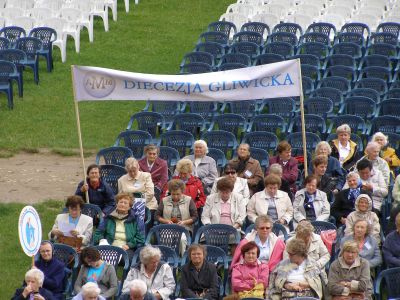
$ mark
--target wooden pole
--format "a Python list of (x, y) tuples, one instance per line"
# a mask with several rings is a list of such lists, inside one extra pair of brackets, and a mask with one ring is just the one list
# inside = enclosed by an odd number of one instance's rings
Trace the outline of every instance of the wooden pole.
[[(76, 100), (76, 92), (74, 84), (74, 76), (73, 69), (74, 65), (71, 65), (71, 66), (72, 86), (74, 99), (75, 110), (77, 125), (78, 137), (79, 139), (80, 153), (82, 165), (83, 176), (84, 180), (84, 184), (86, 184), (86, 171), (84, 158), (83, 147), (81, 131), (80, 120), (78, 103)], [(87, 203), (89, 203), (89, 198), (88, 189), (85, 194)]]
[(34, 259), (35, 255), (33, 255), (32, 258), (32, 267), (35, 267), (35, 260)]
[(307, 151), (306, 144), (307, 146), (306, 139), (305, 129), (304, 114), (304, 97), (302, 84), (302, 80), (301, 63), (299, 58), (297, 58), (299, 73), (300, 96), (300, 103), (301, 123), (302, 136), (303, 146), (304, 168), (304, 174), (306, 178), (308, 175), (307, 155)]

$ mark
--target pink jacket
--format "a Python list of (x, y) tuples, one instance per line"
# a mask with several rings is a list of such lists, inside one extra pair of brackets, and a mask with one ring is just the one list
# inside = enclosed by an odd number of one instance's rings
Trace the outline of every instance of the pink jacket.
[(255, 285), (255, 283), (263, 283), (265, 288), (269, 287), (268, 286), (269, 272), (268, 265), (259, 261), (255, 264), (247, 264), (242, 262), (234, 265), (232, 272), (232, 288), (234, 292), (247, 291), (252, 289)]
[[(283, 258), (283, 253), (285, 249), (285, 243), (273, 233), (270, 233), (269, 237), (270, 249), (272, 249), (272, 254), (271, 252), (270, 258), (267, 264), (270, 272), (272, 272), (276, 266)], [(238, 263), (239, 263), (242, 258), (241, 252), (241, 248), (247, 243), (255, 240), (256, 235), (256, 231), (254, 230), (246, 235), (244, 239), (240, 242), (235, 251), (232, 259), (231, 266), (233, 266)]]

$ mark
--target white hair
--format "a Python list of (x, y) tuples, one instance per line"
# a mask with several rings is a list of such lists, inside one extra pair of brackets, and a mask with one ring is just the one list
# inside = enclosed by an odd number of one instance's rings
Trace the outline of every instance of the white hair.
[(346, 133), (351, 134), (351, 129), (349, 125), (347, 124), (342, 124), (341, 126), (337, 127), (336, 132), (337, 134), (342, 133)]
[(159, 259), (161, 259), (161, 252), (159, 248), (154, 247), (150, 245), (147, 245), (141, 250), (139, 255), (140, 257), (140, 262), (145, 265), (146, 265), (149, 263), (150, 259), (156, 257)]
[(126, 159), (125, 164), (125, 168), (128, 172), (128, 170), (134, 168), (138, 168), (138, 163), (136, 159), (132, 157), (130, 157)]
[(82, 286), (82, 296), (85, 297), (86, 295), (94, 293), (98, 295), (96, 296), (100, 295), (101, 291), (102, 290), (98, 287), (97, 283), (93, 282), (87, 282), (86, 284)]
[(136, 290), (139, 290), (142, 296), (146, 294), (147, 290), (147, 286), (145, 282), (139, 279), (136, 279), (132, 281), (129, 286), (130, 286), (130, 292), (132, 292)]
[(280, 174), (278, 175), (282, 176), (283, 172), (282, 166), (280, 164), (276, 163), (275, 163), (271, 165), (269, 169), (269, 173), (276, 174)]
[(320, 149), (322, 146), (326, 146), (328, 149), (328, 155), (331, 155), (332, 150), (328, 142), (324, 141), (322, 141), (318, 143), (316, 147), (315, 151), (317, 154), (317, 156)]
[(193, 145), (194, 148), (196, 145), (200, 145), (204, 147), (205, 148), (205, 152), (207, 155), (208, 151), (208, 146), (206, 142), (206, 141), (199, 139), (201, 140), (196, 140)]
[(383, 139), (384, 143), (384, 145), (387, 145), (388, 141), (388, 137), (381, 132), (376, 132), (372, 137), (371, 141), (376, 142), (376, 139), (379, 137)]
[(368, 154), (370, 150), (380, 149), (381, 148), (380, 144), (379, 144), (376, 142), (369, 142), (366, 147), (365, 151), (366, 151)]
[(27, 280), (29, 278), (37, 281), (40, 287), (43, 285), (44, 278), (44, 274), (41, 270), (37, 269), (31, 269), (27, 271), (25, 275), (25, 280)]
[(354, 171), (352, 171), (348, 173), (346, 177), (346, 180), (351, 179), (349, 178), (355, 177), (357, 180), (361, 178), (360, 177), (358, 173)]

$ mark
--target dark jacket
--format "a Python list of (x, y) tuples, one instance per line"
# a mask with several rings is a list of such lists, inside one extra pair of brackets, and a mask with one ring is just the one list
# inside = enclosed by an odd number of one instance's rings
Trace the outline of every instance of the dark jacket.
[[(238, 171), (237, 176), (242, 178), (247, 179), (247, 182), (252, 195), (253, 194), (262, 190), (263, 190), (263, 183), (264, 175), (261, 168), (259, 161), (255, 159), (250, 157), (247, 162), (245, 166), (245, 168), (242, 172)], [(240, 161), (238, 157), (236, 157), (231, 160), (228, 162), (233, 164), (234, 166), (238, 167), (240, 163)], [(246, 175), (246, 171), (250, 172), (251, 176), (249, 177)]]
[[(339, 161), (335, 157), (329, 156), (328, 157), (328, 165), (325, 174), (330, 177), (334, 177), (337, 178), (336, 183), (336, 189), (341, 190), (343, 187), (346, 181), (346, 175), (341, 166)], [(309, 170), (309, 174), (313, 174), (313, 167), (311, 163)]]
[(161, 190), (167, 182), (168, 180), (168, 169), (167, 162), (161, 158), (157, 157), (152, 167), (151, 172), (149, 169), (147, 163), (147, 159), (145, 156), (144, 158), (138, 161), (139, 166), (141, 171), (150, 173), (154, 186)]
[[(146, 294), (144, 296), (143, 300), (155, 300), (157, 299), (153, 296), (154, 295), (148, 292), (146, 292)], [(124, 295), (123, 293), (119, 299), (122, 300), (130, 300), (130, 295), (129, 293), (125, 293)]]
[(385, 263), (390, 268), (396, 267), (400, 267), (400, 234), (395, 230), (388, 234), (383, 245), (382, 249)]
[(202, 266), (199, 273), (191, 263), (189, 263), (183, 266), (181, 280), (181, 293), (183, 298), (199, 298), (198, 294), (205, 292), (205, 295), (201, 298), (211, 300), (217, 300), (219, 295), (219, 287), (217, 271), (215, 265), (209, 262), (205, 261)]
[(65, 274), (64, 270), (65, 266), (64, 263), (53, 257), (50, 261), (45, 261), (40, 258), (39, 260), (35, 262), (35, 266), (43, 272), (45, 276), (44, 278), (43, 287), (48, 290), (52, 292), (55, 299), (63, 300), (64, 298), (63, 294), (64, 290), (64, 282)]
[[(44, 288), (39, 288), (39, 294), (46, 300), (57, 300), (53, 295), (51, 292)], [(11, 299), (12, 300), (28, 300), (30, 299), (30, 295), (29, 294), (26, 298), (22, 295), (24, 288), (25, 287), (17, 289), (14, 295)]]
[[(130, 212), (125, 220), (124, 225), (125, 225), (126, 243), (130, 249), (135, 249), (144, 245), (144, 237), (141, 232), (138, 228), (134, 215), (132, 214), (130, 209)], [(101, 239), (105, 238), (111, 246), (114, 241), (116, 228), (115, 217), (111, 215), (107, 215), (103, 221), (96, 230), (94, 236), (94, 244), (98, 244)]]
[[(115, 205), (114, 197), (114, 193), (111, 187), (107, 183), (100, 180), (100, 186), (96, 189), (92, 188), (89, 183), (89, 179), (87, 179), (87, 183), (89, 187), (88, 193), (89, 195), (89, 203), (94, 204), (100, 207), (104, 214), (107, 214), (111, 212)], [(81, 193), (81, 188), (83, 185), (83, 181), (81, 181), (78, 186), (75, 195), (81, 196), (86, 201), (86, 193)]]
[[(350, 140), (350, 153), (343, 163), (342, 166), (344, 169), (349, 170), (355, 165), (358, 160), (360, 156), (358, 148), (358, 145), (354, 142)], [(340, 140), (336, 139), (329, 142), (330, 145), (332, 150), (331, 156), (339, 160), (339, 141)]]

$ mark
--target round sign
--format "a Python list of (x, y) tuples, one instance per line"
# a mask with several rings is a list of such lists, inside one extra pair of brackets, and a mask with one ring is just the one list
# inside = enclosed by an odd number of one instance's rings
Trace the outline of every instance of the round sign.
[(36, 210), (31, 206), (27, 206), (22, 209), (19, 217), (18, 228), (20, 244), (25, 254), (31, 257), (35, 255), (39, 250), (42, 238), (42, 231), (41, 222), (38, 214)]

